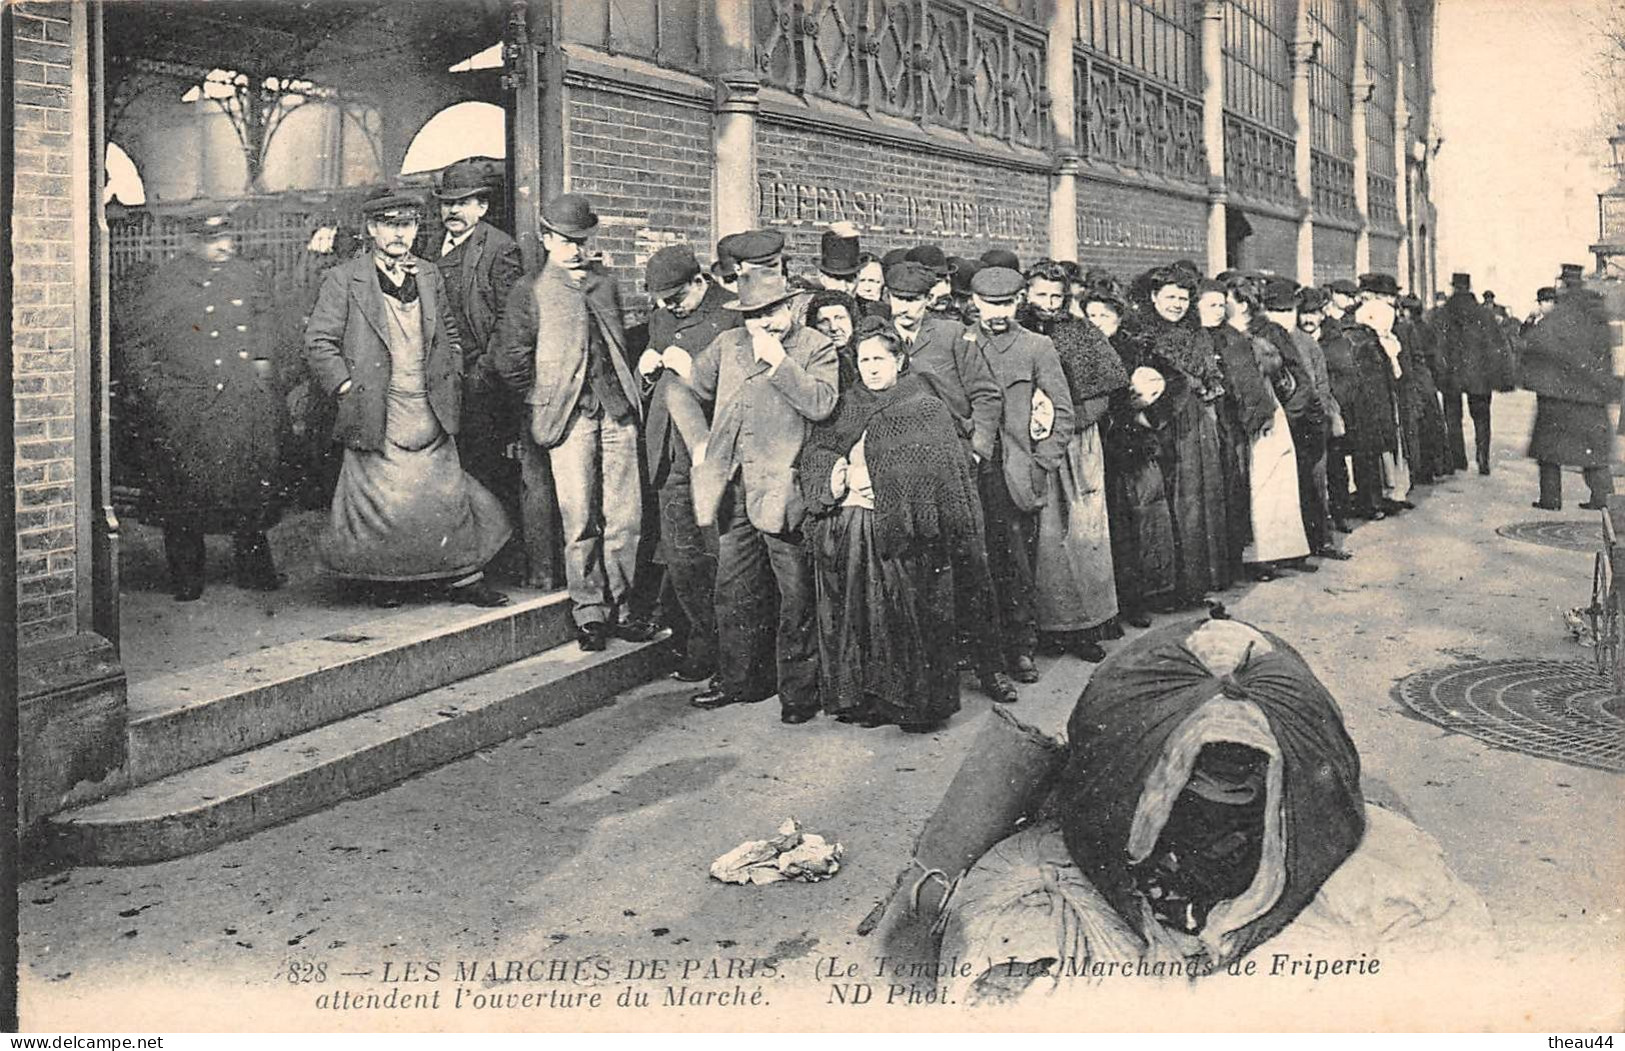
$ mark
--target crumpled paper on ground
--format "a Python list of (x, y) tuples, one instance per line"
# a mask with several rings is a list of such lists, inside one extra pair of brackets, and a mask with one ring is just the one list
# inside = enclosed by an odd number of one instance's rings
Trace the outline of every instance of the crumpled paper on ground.
[(839, 842), (832, 844), (818, 834), (804, 833), (797, 821), (790, 817), (779, 827), (777, 835), (771, 839), (746, 841), (715, 860), (710, 867), (711, 877), (727, 883), (760, 885), (782, 881), (814, 882), (829, 878), (838, 872), (844, 849)]

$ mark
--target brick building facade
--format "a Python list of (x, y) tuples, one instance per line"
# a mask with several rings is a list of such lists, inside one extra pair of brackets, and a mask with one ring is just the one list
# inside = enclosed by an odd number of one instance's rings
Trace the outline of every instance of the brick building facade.
[[(836, 219), (855, 222), (869, 251), (929, 241), (968, 255), (995, 245), (1129, 272), (1184, 257), (1211, 271), (1253, 265), (1316, 281), (1382, 267), (1423, 295), (1435, 287), (1429, 190), (1432, 0), (647, 0), (631, 5), (600, 0), (423, 0), (424, 18), (504, 27), (503, 96), (509, 116), (508, 202), (522, 244), (534, 261), (541, 200), (566, 189), (591, 195), (603, 220), (598, 243), (635, 312), (642, 310), (641, 267), (659, 246), (687, 240), (706, 254), (719, 235), (762, 224), (784, 230), (797, 265), (810, 267), (821, 230)], [(123, 763), (123, 690), (118, 662), (117, 523), (111, 513), (107, 458), (107, 253), (100, 172), (88, 163), (104, 151), (104, 28), (112, 4), (76, 0), (6, 6), (13, 263), (8, 279), (14, 351), (16, 565), (25, 820), (108, 790)], [(289, 3), (287, 35), (322, 41), (328, 76), (348, 75), (319, 19), (333, 17), (350, 33), (358, 19)], [(195, 63), (204, 44), (232, 45), (204, 25), (185, 40)], [(405, 151), (413, 116), (396, 119), (388, 155)], [(386, 117), (391, 95), (378, 75), (351, 90), (375, 92)], [(426, 88), (411, 104), (425, 118), (445, 99)], [(418, 0), (379, 1), (378, 17), (396, 18)]]

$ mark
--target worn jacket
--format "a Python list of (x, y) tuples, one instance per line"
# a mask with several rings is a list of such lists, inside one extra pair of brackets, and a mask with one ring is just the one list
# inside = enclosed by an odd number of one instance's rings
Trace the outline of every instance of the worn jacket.
[[(1034, 511), (1048, 502), (1048, 474), (1060, 465), (1074, 430), (1074, 411), (1068, 383), (1051, 340), (1013, 324), (1005, 333), (993, 335), (979, 325), (967, 331), (966, 339), (979, 346), (1003, 395), (999, 440), (1005, 479), (1014, 505), (1024, 512)], [(1030, 438), (1034, 387), (1042, 389), (1055, 406), (1052, 433), (1037, 442)]]
[[(659, 487), (670, 477), (687, 477), (689, 472), (689, 442), (704, 439), (707, 423), (703, 416), (684, 415), (683, 410), (693, 400), (679, 398), (674, 405), (671, 391), (683, 383), (671, 370), (662, 369), (645, 379), (648, 401), (645, 429), (645, 455), (651, 483)], [(719, 286), (710, 285), (698, 309), (681, 319), (662, 306), (650, 315), (648, 348), (658, 352), (677, 345), (696, 358), (721, 332), (741, 326), (742, 313), (722, 308), (733, 297)]]
[(588, 380), (590, 325), (597, 325), (607, 347), (615, 375), (629, 404), (641, 415), (642, 397), (630, 365), (615, 279), (597, 270), (589, 270), (578, 280), (561, 267), (547, 265), (535, 277), (524, 279), (514, 288), (493, 336), (490, 353), (494, 369), (511, 388), (523, 394), (531, 409), (530, 438), (545, 449), (561, 442)]
[(1494, 315), (1469, 292), (1457, 292), (1433, 316), (1434, 329), (1440, 340), (1446, 365), (1446, 374), (1437, 378), (1445, 392), (1464, 391), (1469, 394), (1484, 395), (1508, 387), (1513, 366), (1507, 343)]
[(743, 486), (749, 520), (756, 529), (777, 535), (798, 529), (805, 512), (795, 465), (812, 424), (828, 417), (835, 408), (838, 391), (838, 357), (833, 343), (816, 331), (797, 324), (782, 339), (786, 357), (774, 369), (755, 359), (749, 332), (742, 327), (723, 332), (693, 361), (692, 374), (683, 392), (672, 391), (674, 398), (687, 394), (714, 407), (704, 460), (693, 467), (695, 516), (702, 526), (714, 523), (726, 486), (737, 474)]
[[(327, 271), (305, 331), (305, 359), (319, 389), (332, 397), (347, 379), (353, 386), (338, 399), (333, 439), (354, 449), (381, 451), (384, 445), (391, 363), (388, 338), (390, 324), (374, 258), (369, 253)], [(437, 268), (412, 256), (416, 269), (425, 355), (425, 375), (429, 405), (444, 431), (454, 435), (459, 432), (462, 383), (462, 355), (455, 325), (448, 311), (442, 276)]]
[(523, 262), (518, 244), (505, 233), (482, 221), (476, 224), (469, 236), (449, 254), (439, 258), (437, 262), (456, 307), (455, 314), (464, 353), (464, 374), (469, 380), (482, 375), (489, 366), (485, 357), (503, 307), (512, 289), (523, 276)]
[(940, 317), (928, 316), (921, 321), (915, 340), (908, 345), (910, 370), (927, 381), (954, 417), (961, 435), (970, 441), (973, 450), (984, 459), (992, 455), (996, 443), (1001, 414), (1002, 389), (975, 342), (967, 337), (973, 331), (954, 321)]

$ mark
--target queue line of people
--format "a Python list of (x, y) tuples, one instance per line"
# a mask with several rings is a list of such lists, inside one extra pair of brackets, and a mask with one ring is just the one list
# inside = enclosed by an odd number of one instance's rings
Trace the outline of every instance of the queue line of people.
[[(523, 583), (536, 583), (556, 512), (578, 644), (589, 652), (671, 628), (679, 680), (705, 684), (690, 702), (705, 710), (779, 697), (782, 720), (795, 725), (824, 712), (845, 723), (933, 730), (958, 710), (961, 670), (995, 701), (1016, 702), (1042, 651), (1101, 661), (1106, 644), (1159, 613), (1207, 608), (1221, 616), (1224, 590), (1349, 557), (1337, 540), (1355, 518), (1374, 520), (1411, 509), (1410, 489), (1466, 467), (1457, 409), (1498, 347), (1493, 320), (1451, 301), (1428, 319), (1387, 273), (1310, 288), (1261, 271), (1204, 276), (1186, 260), (1121, 280), (1105, 271), (993, 249), (976, 259), (951, 257), (932, 244), (865, 254), (854, 229), (826, 230), (814, 274), (794, 275), (781, 232), (755, 229), (722, 238), (710, 268), (680, 243), (654, 252), (643, 274), (653, 306), (646, 327), (627, 329), (616, 283), (589, 250), (599, 220), (587, 198), (566, 193), (542, 207), (543, 267), (526, 277), (512, 240), (483, 221), (489, 194), (477, 173), (452, 166), (436, 191), (445, 235), (437, 262), (414, 255), (422, 204), (409, 195), (383, 194), (363, 206), (369, 250), (328, 271), (304, 329), (304, 356), (316, 393), (335, 403), (333, 439), (346, 448), (318, 549), (324, 565), (387, 607), (424, 588), (481, 607), (507, 603), (484, 570), (507, 557)], [(264, 514), (226, 515), (239, 534), (240, 571), (253, 587), (278, 586), (263, 538)], [(170, 546), (179, 599), (201, 593), (200, 570), (179, 565), (197, 545), (177, 513)], [(505, 493), (499, 448), (517, 438), (521, 485)], [(204, 288), (231, 266), (203, 260), (192, 277)], [(1487, 473), (1487, 424), (1479, 430), (1480, 472)]]

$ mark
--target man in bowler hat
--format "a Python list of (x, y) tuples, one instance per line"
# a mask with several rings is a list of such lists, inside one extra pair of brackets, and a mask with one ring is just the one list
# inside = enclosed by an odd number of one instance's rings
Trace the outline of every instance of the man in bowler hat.
[(642, 515), (638, 430), (642, 412), (641, 390), (630, 364), (615, 280), (588, 265), (587, 244), (599, 222), (587, 197), (564, 193), (543, 205), (541, 240), (547, 258), (539, 275), (521, 281), (510, 296), (493, 340), (492, 354), (497, 371), (529, 406), (529, 420), (520, 444), (526, 539), (543, 534), (547, 514), (545, 472), (550, 466), (565, 545), (565, 572), (581, 649), (603, 650), (611, 633), (641, 641), (647, 637), (641, 626), (621, 621), (621, 610), (634, 578)]
[(446, 170), (435, 193), (444, 234), (434, 258), (445, 280), (447, 300), (462, 343), (463, 405), (459, 450), (465, 470), (501, 500), (512, 517), (519, 511), (517, 468), (503, 451), (518, 435), (516, 406), (491, 365), (489, 350), (498, 319), (512, 289), (524, 274), (521, 252), (513, 238), (485, 221), (490, 205), (491, 189), (479, 164), (460, 160)]

